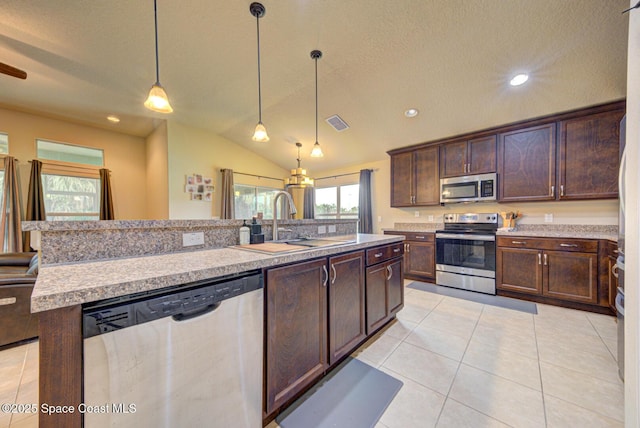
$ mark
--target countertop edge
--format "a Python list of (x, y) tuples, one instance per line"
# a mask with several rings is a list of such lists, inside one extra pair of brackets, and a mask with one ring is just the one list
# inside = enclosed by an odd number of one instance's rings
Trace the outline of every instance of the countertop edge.
[(259, 269), (288, 264), (331, 255), (360, 250), (391, 243), (402, 242), (403, 237), (395, 235), (359, 235), (356, 242), (329, 247), (319, 247), (292, 253), (268, 255), (232, 248), (223, 248), (148, 256), (45, 266), (41, 267), (31, 298), (31, 312), (33, 313), (62, 308), (140, 292), (156, 290), (168, 287)]

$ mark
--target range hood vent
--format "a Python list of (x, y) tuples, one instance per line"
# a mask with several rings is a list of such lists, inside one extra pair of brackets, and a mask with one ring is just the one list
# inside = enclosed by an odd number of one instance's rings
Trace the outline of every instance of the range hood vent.
[(349, 125), (341, 118), (337, 115), (334, 115), (326, 119), (326, 122), (330, 124), (336, 131), (340, 132), (345, 130), (349, 128)]

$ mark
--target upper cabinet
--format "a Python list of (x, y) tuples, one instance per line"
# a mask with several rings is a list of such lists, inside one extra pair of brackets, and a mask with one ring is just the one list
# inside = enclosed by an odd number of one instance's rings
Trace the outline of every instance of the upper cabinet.
[(473, 174), (480, 174), (496, 172), (496, 135), (489, 136), (469, 140), (440, 144), (440, 177), (442, 178), (459, 176)]
[(407, 152), (391, 154), (391, 206), (396, 207), (423, 206), (439, 204), (438, 146), (431, 146)]
[(618, 197), (618, 180), (620, 128), (620, 123), (625, 111), (621, 109), (568, 120), (560, 122), (558, 181), (558, 199), (601, 199)]
[(498, 152), (498, 171), (499, 201), (538, 201), (555, 199), (555, 154), (556, 150), (555, 137), (555, 123), (551, 124), (516, 130), (501, 134)]

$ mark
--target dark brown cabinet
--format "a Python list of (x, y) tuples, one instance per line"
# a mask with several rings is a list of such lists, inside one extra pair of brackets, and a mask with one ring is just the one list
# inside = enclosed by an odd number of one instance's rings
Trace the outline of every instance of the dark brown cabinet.
[(433, 146), (395, 154), (391, 155), (391, 206), (395, 207), (439, 205), (439, 185), (438, 146)]
[(608, 240), (606, 243), (607, 265), (608, 298), (608, 304), (610, 309), (615, 313), (617, 313), (615, 302), (617, 291), (619, 285), (618, 278), (617, 258), (618, 254), (617, 244)]
[(533, 201), (554, 200), (556, 193), (555, 185), (556, 179), (556, 127), (554, 122), (550, 124), (515, 130), (501, 134), (498, 147), (498, 173), (499, 201), (504, 202)]
[(360, 251), (355, 253), (351, 253), (329, 258), (329, 347), (329, 364), (332, 365), (345, 355), (352, 351), (352, 349), (365, 339), (366, 335), (365, 320), (365, 294), (364, 271), (364, 252)]
[(409, 279), (424, 280), (430, 281), (435, 279), (435, 234), (432, 232), (405, 232), (385, 231), (384, 234), (401, 235), (405, 235), (404, 248), (404, 276)]
[(364, 277), (365, 251), (358, 251), (266, 270), (265, 365), (265, 410), (267, 415), (273, 412), (293, 398), (326, 372), (328, 368), (350, 352), (366, 338), (365, 289)]
[(448, 143), (440, 145), (440, 178), (459, 176), (473, 174), (480, 174), (496, 172), (496, 136), (493, 135), (485, 137)]
[(266, 391), (266, 414), (270, 413), (284, 404), (317, 378), (322, 375), (328, 366), (327, 351), (327, 259), (320, 259), (266, 270), (266, 317), (265, 321), (266, 369), (265, 377)]
[(498, 295), (502, 291), (520, 293), (527, 295), (541, 296), (562, 301), (576, 302), (594, 305), (599, 304), (598, 291), (598, 241), (590, 240), (537, 238), (523, 237), (498, 237), (496, 272)]
[(601, 199), (618, 197), (618, 160), (620, 136), (619, 132), (621, 119), (624, 115), (624, 108), (607, 112), (567, 120), (560, 122), (559, 156), (558, 173), (558, 199)]
[(402, 257), (403, 243), (380, 247), (367, 251), (366, 286), (366, 309), (367, 335), (371, 334), (391, 320), (399, 310), (403, 309), (404, 299), (404, 288), (403, 261)]

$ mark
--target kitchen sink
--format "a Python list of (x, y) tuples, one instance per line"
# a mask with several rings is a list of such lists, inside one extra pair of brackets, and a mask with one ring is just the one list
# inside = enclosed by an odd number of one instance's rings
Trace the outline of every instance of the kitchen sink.
[(354, 243), (357, 241), (354, 239), (340, 238), (297, 238), (286, 240), (280, 241), (289, 245), (293, 245), (309, 247), (319, 247), (340, 245), (350, 243)]
[(233, 246), (233, 248), (265, 254), (281, 254), (307, 250), (313, 248), (335, 246), (351, 243), (355, 243), (357, 239), (347, 236), (342, 237), (322, 238), (297, 238), (273, 241), (268, 241), (258, 244), (254, 244)]

